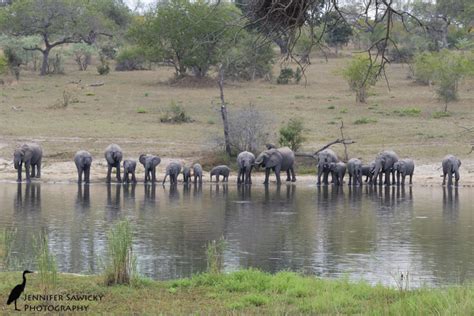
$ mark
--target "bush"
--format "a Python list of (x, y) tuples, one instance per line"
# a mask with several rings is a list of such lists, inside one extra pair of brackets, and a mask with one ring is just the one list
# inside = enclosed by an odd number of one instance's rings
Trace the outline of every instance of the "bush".
[(45, 71), (49, 74), (64, 74), (64, 67), (63, 58), (61, 54), (60, 53), (56, 53), (53, 57), (49, 57), (48, 60), (47, 71)]
[(401, 109), (392, 111), (402, 117), (408, 116), (411, 117), (416, 117), (420, 116), (421, 112), (421, 110), (417, 108), (403, 108)]
[(238, 111), (229, 113), (229, 137), (232, 150), (236, 153), (243, 151), (257, 152), (260, 149), (267, 143), (271, 132), (271, 120), (259, 111), (258, 111), (254, 105), (250, 104), (249, 106)]
[(280, 135), (279, 142), (281, 146), (286, 146), (290, 147), (293, 151), (297, 151), (301, 146), (301, 145), (305, 140), (305, 138), (302, 134), (304, 130), (303, 121), (300, 119), (293, 118), (289, 120), (287, 125), (282, 127), (279, 131)]
[(181, 106), (172, 101), (167, 111), (161, 116), (160, 121), (163, 123), (179, 123), (177, 124), (183, 123), (192, 122), (192, 119), (186, 114), (185, 109)]
[(142, 70), (146, 69), (144, 65), (145, 63), (145, 56), (143, 52), (140, 48), (134, 47), (129, 47), (122, 49), (119, 53), (117, 57), (117, 63), (115, 69), (117, 71), (125, 71)]
[(8, 63), (6, 57), (4, 55), (0, 55), (0, 74), (4, 74), (6, 71), (8, 67)]
[(289, 83), (291, 79), (293, 79), (295, 74), (294, 73), (293, 69), (289, 68), (283, 68), (280, 70), (280, 74), (277, 79), (277, 84), (287, 84)]
[(90, 45), (82, 43), (78, 43), (73, 45), (71, 50), (75, 61), (78, 66), (80, 71), (85, 71), (90, 64), (91, 63), (92, 55), (95, 51), (95, 49)]
[(376, 119), (363, 117), (363, 118), (358, 119), (355, 121), (354, 122), (355, 125), (360, 125), (365, 124), (376, 123), (377, 121)]
[(22, 59), (21, 58), (12, 47), (5, 47), (4, 50), (4, 54), (6, 58), (9, 70), (15, 76), (16, 80), (19, 80), (20, 74), (20, 67), (22, 63)]
[(103, 56), (101, 54), (100, 59), (100, 63), (101, 63), (98, 67), (97, 65), (97, 70), (100, 76), (101, 75), (105, 75), (109, 74), (110, 70), (109, 64)]
[(132, 278), (135, 267), (135, 261), (132, 254), (132, 233), (129, 221), (120, 221), (108, 232), (107, 257), (107, 266), (105, 270), (105, 282), (108, 285), (123, 284), (129, 284)]
[(422, 52), (424, 53), (417, 54), (414, 59), (414, 76), (416, 81), (421, 84), (428, 85), (433, 78), (434, 73), (434, 69), (433, 65), (435, 61), (433, 57), (433, 53), (427, 52)]
[(377, 76), (381, 66), (373, 64), (369, 57), (364, 55), (358, 55), (351, 60), (351, 61), (342, 72), (343, 77), (347, 80), (351, 89), (356, 92), (356, 101), (361, 103), (365, 103), (369, 88), (375, 84), (377, 80)]

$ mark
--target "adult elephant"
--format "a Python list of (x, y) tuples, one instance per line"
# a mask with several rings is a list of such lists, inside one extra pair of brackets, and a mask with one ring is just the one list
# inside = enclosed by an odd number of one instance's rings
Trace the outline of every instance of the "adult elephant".
[(146, 183), (149, 181), (153, 182), (152, 183), (156, 182), (156, 167), (160, 164), (161, 160), (161, 158), (157, 156), (151, 155), (141, 154), (139, 157), (139, 161), (143, 166), (145, 170), (145, 177), (144, 182)]
[(373, 174), (373, 183), (376, 184), (377, 182), (377, 177), (380, 176), (379, 181), (379, 185), (383, 184), (382, 183), (382, 174), (385, 173), (385, 179), (384, 184), (388, 186), (390, 185), (390, 174), (392, 174), (392, 181), (395, 182), (395, 172), (394, 165), (399, 159), (398, 155), (393, 151), (387, 150), (379, 153), (375, 160), (375, 164)]
[(246, 151), (240, 153), (237, 157), (238, 173), (237, 183), (240, 184), (250, 184), (252, 183), (251, 178), (251, 174), (253, 166), (255, 162), (255, 157), (253, 153)]
[(287, 171), (287, 177), (286, 181), (290, 181), (295, 182), (296, 180), (294, 169), (295, 156), (293, 151), (287, 147), (277, 148), (272, 148), (260, 153), (256, 159), (254, 165), (265, 168), (265, 179), (264, 184), (268, 184), (270, 171), (273, 170), (275, 173), (277, 184), (281, 184), (280, 175), (281, 171)]
[(119, 146), (115, 144), (111, 144), (106, 148), (105, 153), (104, 155), (108, 165), (108, 168), (106, 182), (109, 183), (111, 182), (111, 176), (112, 168), (116, 168), (116, 177), (118, 182), (122, 182), (121, 180), (120, 171), (121, 167), (120, 164), (122, 160), (123, 154), (122, 150)]
[(448, 176), (448, 186), (452, 186), (452, 176), (454, 173), (455, 177), (455, 186), (457, 186), (460, 178), (459, 171), (459, 169), (461, 165), (461, 160), (456, 157), (452, 155), (448, 155), (446, 156), (445, 156), (442, 162), (443, 176), (443, 181), (442, 185), (446, 185), (446, 176)]
[[(38, 144), (32, 143), (27, 143), (18, 148), (14, 152), (14, 166), (18, 173), (17, 181), (20, 182), (23, 180), (21, 175), (22, 171), (22, 165), (25, 164), (26, 181), (30, 182), (32, 177), (40, 178), (41, 176), (42, 149)], [(30, 171), (30, 166), (31, 168), (31, 174)]]
[(321, 185), (321, 176), (323, 176), (323, 183), (324, 185), (328, 185), (328, 176), (331, 171), (331, 163), (336, 163), (340, 162), (336, 154), (333, 150), (329, 149), (324, 149), (326, 150), (323, 150), (317, 154), (317, 162), (318, 160), (317, 166), (318, 170), (317, 179), (317, 185)]

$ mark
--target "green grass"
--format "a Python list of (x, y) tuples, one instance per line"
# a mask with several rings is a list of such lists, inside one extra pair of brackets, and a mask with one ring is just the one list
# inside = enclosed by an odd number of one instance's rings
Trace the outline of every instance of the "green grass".
[(144, 114), (147, 113), (146, 109), (142, 107), (138, 107), (140, 108), (137, 108), (136, 112), (140, 114)]
[[(274, 275), (250, 269), (226, 274), (203, 273), (190, 278), (168, 281), (154, 281), (142, 278), (136, 280), (130, 285), (105, 286), (102, 278), (97, 276), (76, 276), (65, 274), (59, 274), (57, 288), (47, 294), (67, 293), (104, 295), (100, 302), (87, 302), (90, 313), (127, 314), (228, 314), (235, 312), (242, 314), (331, 314), (398, 315), (470, 315), (474, 309), (474, 285), (453, 286), (437, 289), (424, 288), (410, 291), (403, 291), (378, 285), (372, 286), (364, 282), (351, 282), (346, 279), (323, 279), (290, 272), (280, 272)], [(21, 272), (0, 273), (0, 299), (6, 301), (10, 289), (21, 280)], [(27, 275), (28, 279), (25, 294), (42, 294), (37, 274)], [(23, 307), (25, 302), (21, 298), (18, 302), (19, 309)]]
[(421, 110), (418, 108), (402, 108), (393, 111), (394, 113), (401, 117), (417, 117), (421, 115)]
[(54, 256), (49, 249), (48, 239), (47, 235), (43, 231), (34, 241), (36, 253), (36, 258), (38, 273), (40, 280), (41, 288), (45, 293), (52, 290), (56, 287), (57, 283), (58, 275), (56, 260)]
[(376, 123), (377, 121), (376, 119), (365, 117), (361, 117), (363, 118), (360, 118), (354, 121), (354, 124), (357, 125), (367, 124)]
[(447, 117), (450, 117), (451, 115), (451, 113), (449, 112), (441, 111), (437, 111), (432, 113), (432, 117), (436, 119)]

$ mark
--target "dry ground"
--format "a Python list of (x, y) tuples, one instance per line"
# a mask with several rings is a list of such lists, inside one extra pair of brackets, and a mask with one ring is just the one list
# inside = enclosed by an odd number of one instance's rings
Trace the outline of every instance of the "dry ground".
[[(151, 71), (115, 72), (103, 77), (96, 74), (95, 65), (85, 72), (77, 71), (73, 65), (67, 65), (66, 75), (40, 77), (35, 73), (24, 71), (20, 82), (9, 82), (0, 88), (0, 180), (15, 180), (15, 175), (11, 162), (13, 149), (24, 141), (36, 141), (44, 147), (44, 164), (43, 181), (71, 180), (75, 178), (75, 168), (71, 160), (76, 151), (82, 149), (90, 151), (95, 158), (92, 178), (101, 179), (104, 175), (103, 149), (111, 142), (122, 145), (126, 157), (137, 158), (141, 152), (154, 153), (164, 157), (160, 172), (170, 159), (179, 159), (192, 164), (216, 149), (216, 140), (222, 133), (219, 106), (219, 92), (216, 84), (205, 87), (186, 87), (167, 84), (172, 74), (171, 69), (163, 68)], [(268, 116), (273, 123), (276, 139), (279, 126), (295, 116), (304, 119), (306, 139), (302, 151), (312, 151), (339, 137), (340, 120), (344, 121), (345, 134), (357, 142), (349, 147), (349, 155), (369, 162), (381, 149), (394, 149), (402, 157), (411, 157), (417, 162), (417, 178), (424, 183), (438, 183), (440, 161), (445, 154), (453, 153), (462, 159), (462, 183), (474, 183), (474, 154), (470, 153), (474, 132), (464, 133), (464, 127), (472, 128), (474, 120), (474, 99), (473, 80), (460, 86), (460, 100), (449, 105), (451, 117), (433, 118), (433, 113), (442, 110), (444, 105), (437, 101), (433, 88), (418, 85), (408, 78), (409, 66), (398, 64), (391, 65), (387, 72), (391, 90), (384, 82), (379, 82), (366, 104), (356, 104), (354, 95), (337, 72), (348, 60), (343, 58), (324, 60), (315, 58), (307, 71), (307, 85), (278, 85), (268, 82), (233, 83), (226, 86), (225, 92), (230, 111), (253, 104)], [(172, 102), (180, 104), (195, 121), (184, 124), (160, 124), (160, 117)], [(419, 116), (401, 116), (397, 111), (413, 107), (422, 111)], [(57, 108), (66, 90), (73, 101), (65, 108)], [(343, 148), (337, 144), (334, 148), (342, 156)], [(102, 81), (104, 86), (92, 87), (88, 85)], [(358, 119), (366, 119), (367, 124), (354, 124)], [(278, 64), (273, 73), (278, 74)]]

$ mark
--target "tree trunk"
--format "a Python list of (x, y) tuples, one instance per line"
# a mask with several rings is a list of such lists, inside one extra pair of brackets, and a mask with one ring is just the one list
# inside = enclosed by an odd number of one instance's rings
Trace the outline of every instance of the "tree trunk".
[(224, 82), (224, 71), (221, 66), (220, 70), (219, 71), (219, 80), (218, 82), (220, 91), (221, 107), (221, 114), (223, 122), (224, 132), (225, 150), (228, 155), (231, 156), (231, 149), (229, 135), (229, 125), (228, 121), (227, 110), (225, 101), (223, 88)]
[(48, 65), (48, 61), (50, 50), (50, 48), (46, 48), (45, 50), (41, 51), (43, 55), (43, 59), (41, 68), (40, 75), (43, 76), (47, 74)]
[(280, 53), (281, 55), (285, 55), (288, 54), (288, 40), (285, 38), (281, 37), (279, 38), (275, 38), (274, 41), (279, 47), (280, 49)]

